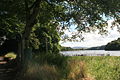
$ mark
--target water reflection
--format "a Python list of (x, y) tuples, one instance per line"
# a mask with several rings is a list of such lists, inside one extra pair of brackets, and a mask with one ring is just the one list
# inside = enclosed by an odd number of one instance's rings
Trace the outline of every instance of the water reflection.
[(80, 50), (76, 51), (61, 51), (60, 53), (66, 56), (120, 56), (120, 51), (112, 51), (98, 50)]

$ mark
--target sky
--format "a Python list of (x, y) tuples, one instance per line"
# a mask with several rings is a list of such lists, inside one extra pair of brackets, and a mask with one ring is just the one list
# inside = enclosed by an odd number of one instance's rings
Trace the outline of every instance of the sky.
[[(87, 33), (83, 34), (84, 38), (84, 41), (78, 42), (68, 42), (70, 41), (64, 42), (60, 42), (61, 45), (67, 47), (93, 47), (97, 46), (106, 45), (107, 43), (117, 39), (120, 37), (120, 33), (117, 31), (117, 27), (115, 26), (112, 30), (110, 27), (112, 20), (109, 20), (108, 23), (108, 35), (102, 35), (98, 34), (97, 30), (96, 32)], [(69, 35), (72, 34), (70, 32), (66, 31), (65, 33)], [(74, 30), (74, 28), (76, 26), (72, 26)]]

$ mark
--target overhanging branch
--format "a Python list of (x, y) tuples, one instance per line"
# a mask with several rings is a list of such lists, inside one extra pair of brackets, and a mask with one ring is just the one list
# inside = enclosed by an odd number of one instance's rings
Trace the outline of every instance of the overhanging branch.
[(28, 8), (31, 10), (37, 5), (39, 4), (37, 3), (39, 3), (43, 0), (37, 0)]

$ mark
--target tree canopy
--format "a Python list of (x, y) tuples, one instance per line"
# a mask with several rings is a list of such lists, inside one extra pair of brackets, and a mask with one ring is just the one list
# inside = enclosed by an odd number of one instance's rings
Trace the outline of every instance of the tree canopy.
[[(77, 26), (77, 28), (76, 28), (79, 32), (86, 31), (90, 31), (94, 27), (98, 29), (102, 32), (106, 31), (105, 30), (104, 27), (106, 27), (107, 23), (106, 19), (114, 18), (115, 22), (118, 23), (119, 23), (120, 13), (120, 1), (118, 0), (115, 1), (113, 0), (71, 0), (0, 0), (0, 35), (1, 37), (5, 35), (7, 38), (11, 38), (16, 37), (16, 35), (20, 34), (22, 38), (21, 41), (22, 47), (21, 45), (22, 51), (26, 48), (27, 48), (31, 47), (30, 39), (31, 41), (32, 37), (30, 37), (34, 35), (34, 40), (36, 37), (36, 43), (38, 38), (38, 41), (40, 37), (46, 37), (49, 42), (50, 40), (50, 43), (46, 45), (50, 45), (51, 42), (52, 43), (57, 42), (57, 44), (53, 44), (56, 45), (58, 44), (59, 39), (54, 37), (58, 37), (58, 33), (56, 31), (61, 29), (62, 30), (66, 28), (66, 26), (73, 25), (71, 24), (76, 24)], [(40, 40), (43, 42), (44, 38)], [(43, 28), (46, 27), (46, 29)], [(38, 32), (40, 31), (41, 33)], [(39, 42), (38, 43), (40, 46)]]

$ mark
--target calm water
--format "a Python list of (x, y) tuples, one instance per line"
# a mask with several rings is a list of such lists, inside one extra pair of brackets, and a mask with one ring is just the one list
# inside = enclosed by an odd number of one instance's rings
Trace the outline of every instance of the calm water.
[(77, 51), (61, 51), (61, 55), (62, 54), (66, 56), (74, 56), (79, 55), (92, 56), (102, 56), (100, 55), (104, 56), (106, 55), (113, 56), (120, 56), (120, 51), (111, 51), (97, 50), (79, 50)]

